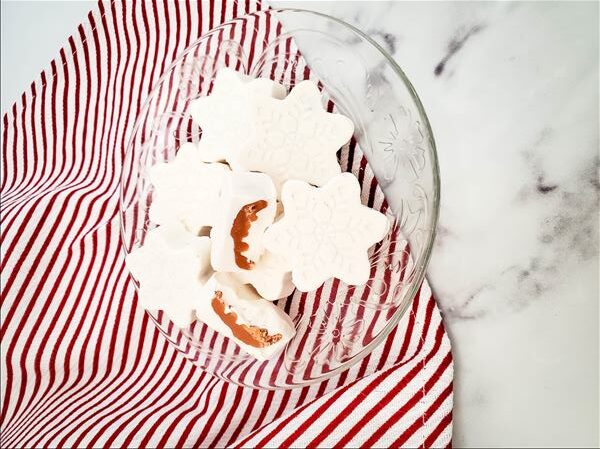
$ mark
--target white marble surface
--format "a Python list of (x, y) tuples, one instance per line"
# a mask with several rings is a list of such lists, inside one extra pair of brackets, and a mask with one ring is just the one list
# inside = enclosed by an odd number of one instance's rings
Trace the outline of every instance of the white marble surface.
[(411, 79), (429, 115), (439, 151), (442, 196), (439, 232), (428, 273), (452, 338), (455, 360), (455, 446), (599, 446), (599, 366), (598, 203), (599, 199), (598, 32), (598, 3), (552, 2), (548, 3), (428, 2), (419, 3), (355, 2), (274, 2), (278, 5), (313, 9), (345, 20), (373, 36), (392, 54)]
[[(599, 364), (598, 203), (599, 199), (598, 50), (598, 3), (550, 2), (546, 3), (436, 2), (413, 3), (359, 2), (271, 2), (325, 12), (352, 23), (374, 37), (395, 57), (415, 86), (428, 113), (438, 145), (442, 185), (442, 202), (438, 237), (428, 273), (451, 335), (455, 359), (455, 446), (599, 446)], [(70, 15), (57, 7), (33, 20), (54, 25), (41, 49), (15, 40), (10, 54), (5, 54), (7, 16), (3, 1), (3, 64), (27, 53), (27, 66), (6, 82), (3, 69), (3, 105), (11, 103), (25, 86), (18, 82), (30, 81), (54, 54), (48, 47), (54, 44), (56, 52), (75, 25), (77, 13), (83, 19), (89, 3), (75, 2), (69, 5)], [(29, 22), (32, 35), (45, 28)]]

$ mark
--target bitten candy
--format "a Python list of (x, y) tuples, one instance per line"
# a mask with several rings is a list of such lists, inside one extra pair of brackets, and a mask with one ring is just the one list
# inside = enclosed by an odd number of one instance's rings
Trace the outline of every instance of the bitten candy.
[(231, 339), (247, 352), (259, 360), (267, 360), (277, 355), (295, 334), (295, 328), (289, 317), (281, 310), (273, 304), (257, 295), (251, 288), (238, 282), (226, 273), (215, 273), (208, 281), (196, 301), (196, 317), (214, 330)]
[(389, 223), (385, 215), (361, 204), (360, 199), (360, 187), (357, 179), (350, 173), (343, 173), (336, 176), (321, 188), (313, 187), (305, 182), (293, 180), (285, 183), (282, 190), (282, 201), (285, 212), (283, 218), (268, 228), (264, 236), (264, 242), (266, 249), (288, 260), (292, 270), (292, 279), (298, 290), (306, 292), (316, 289), (326, 280), (334, 276), (351, 285), (361, 285), (367, 282), (370, 271), (368, 252), (369, 247), (382, 240), (388, 231)]
[(263, 237), (265, 229), (274, 221), (276, 210), (276, 190), (271, 180), (266, 174), (247, 172), (233, 172), (224, 182), (221, 199), (218, 206), (213, 212), (216, 217), (210, 236), (212, 240), (211, 262), (215, 271), (236, 272), (253, 269), (255, 263), (264, 252)]
[(232, 274), (242, 283), (252, 285), (256, 290), (260, 296), (270, 301), (288, 297), (294, 290), (291, 274), (291, 268), (287, 266), (287, 261), (283, 258), (268, 251), (266, 251), (255, 264), (252, 270), (246, 270)]
[(302, 81), (294, 87), (285, 99), (279, 100), (263, 96), (255, 99), (256, 109), (250, 116), (252, 122), (247, 131), (247, 136), (229, 149), (227, 159), (233, 170), (247, 170), (263, 172), (271, 176), (278, 190), (285, 181), (291, 179), (301, 180), (319, 186), (341, 172), (336, 153), (352, 136), (354, 128), (353, 122), (347, 117), (340, 114), (326, 112), (321, 103), (321, 94), (316, 84), (311, 81)]
[(138, 295), (141, 305), (145, 308), (151, 310), (163, 310), (168, 317), (178, 326), (183, 328), (189, 325), (194, 319), (194, 304), (204, 284), (212, 273), (210, 265), (210, 239), (206, 237), (197, 237), (186, 231), (182, 224), (174, 222), (162, 225), (148, 232), (143, 246), (134, 249), (126, 258), (126, 264), (133, 276), (139, 283)]
[(264, 78), (252, 78), (228, 68), (222, 68), (216, 73), (213, 90), (210, 95), (193, 100), (190, 104), (190, 113), (193, 120), (203, 129), (199, 146), (201, 158), (206, 162), (226, 161), (229, 150), (244, 141), (248, 138), (248, 130), (254, 117), (255, 103), (256, 99), (262, 97), (284, 98), (286, 94), (285, 87), (271, 80)]
[(185, 143), (179, 149), (174, 160), (167, 163), (158, 163), (150, 168), (150, 179), (155, 189), (155, 194), (149, 210), (150, 219), (157, 224), (162, 224), (177, 220), (184, 224), (189, 231), (198, 235), (204, 226), (213, 226), (215, 211), (218, 208), (222, 185), (230, 170), (225, 164), (215, 163), (204, 163), (201, 159), (195, 143)]

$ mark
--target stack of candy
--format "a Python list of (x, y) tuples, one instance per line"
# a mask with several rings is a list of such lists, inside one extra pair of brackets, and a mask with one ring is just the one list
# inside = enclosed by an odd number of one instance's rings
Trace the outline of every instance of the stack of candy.
[(333, 276), (353, 286), (367, 283), (370, 269), (368, 249), (387, 235), (389, 223), (384, 215), (361, 204), (359, 181), (350, 173), (342, 173), (335, 153), (350, 140), (354, 130), (352, 120), (340, 114), (329, 113), (323, 108), (319, 88), (311, 81), (301, 81), (287, 95), (284, 86), (268, 79), (248, 77), (225, 67), (217, 73), (211, 95), (193, 100), (190, 105), (191, 118), (203, 129), (199, 143), (183, 143), (173, 161), (153, 165), (150, 175), (155, 194), (148, 215), (159, 226), (147, 233), (143, 245), (134, 249), (127, 257), (127, 266), (139, 284), (139, 300), (149, 310), (163, 310), (177, 326), (186, 327), (196, 319), (235, 341), (241, 348), (259, 360), (275, 357), (296, 334), (292, 321), (273, 301), (289, 296), (296, 289), (305, 292), (314, 290)]

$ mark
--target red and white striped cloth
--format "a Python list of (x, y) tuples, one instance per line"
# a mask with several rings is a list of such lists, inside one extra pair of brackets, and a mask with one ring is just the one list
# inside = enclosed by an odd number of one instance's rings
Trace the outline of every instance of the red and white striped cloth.
[[(443, 447), (451, 445), (453, 368), (449, 341), (429, 286), (424, 282), (411, 308), (388, 338), (368, 357), (350, 370), (318, 385), (285, 391), (259, 391), (227, 384), (198, 369), (168, 343), (137, 304), (136, 293), (125, 269), (119, 238), (118, 181), (127, 138), (145, 97), (170, 62), (198, 37), (221, 22), (265, 7), (256, 1), (148, 2), (99, 3), (66, 45), (2, 119), (1, 240), (1, 315), (2, 393), (0, 415), (0, 447), (275, 447), (358, 447)], [(267, 33), (281, 33), (280, 24), (257, 24)]]

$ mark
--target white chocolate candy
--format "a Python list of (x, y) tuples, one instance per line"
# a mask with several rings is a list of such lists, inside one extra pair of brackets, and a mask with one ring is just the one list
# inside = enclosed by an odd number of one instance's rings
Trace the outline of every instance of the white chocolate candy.
[(170, 319), (178, 326), (183, 328), (189, 325), (194, 319), (194, 305), (202, 289), (204, 284), (212, 273), (210, 265), (210, 239), (206, 237), (198, 237), (186, 231), (183, 225), (177, 222), (162, 225), (150, 231), (147, 235), (143, 246), (134, 249), (126, 258), (126, 265), (134, 277), (139, 283), (138, 293), (140, 302), (143, 307), (150, 310), (163, 310)]
[(149, 212), (150, 219), (155, 223), (162, 224), (177, 220), (183, 223), (189, 231), (197, 235), (201, 233), (203, 227), (212, 225), (218, 208), (222, 184), (230, 171), (226, 165), (217, 163), (213, 164), (204, 163), (199, 156), (198, 149), (194, 143), (185, 143), (179, 149), (174, 160), (167, 163), (158, 163), (150, 168), (150, 179), (155, 188), (155, 195), (151, 204)]
[(262, 298), (253, 290), (246, 285), (239, 283), (229, 275), (225, 273), (215, 273), (208, 281), (197, 298), (195, 307), (197, 318), (214, 330), (231, 339), (247, 352), (259, 360), (267, 360), (277, 355), (295, 334), (295, 328), (289, 317), (280, 309), (270, 302)]
[(252, 269), (254, 264), (264, 252), (263, 237), (265, 229), (274, 221), (276, 210), (276, 190), (271, 180), (266, 174), (249, 172), (234, 172), (225, 180), (222, 190), (222, 195), (219, 206), (213, 211), (217, 216), (210, 234), (212, 241), (211, 262), (215, 271), (236, 272)]
[(260, 296), (270, 301), (274, 301), (278, 299), (285, 298), (292, 294), (295, 288), (292, 282), (291, 273), (291, 269), (284, 258), (276, 255), (267, 250), (256, 263), (252, 270), (246, 270), (233, 274), (236, 279), (243, 283), (252, 285), (256, 290)]
[(202, 128), (202, 134), (199, 146), (202, 159), (208, 162), (221, 161), (225, 160), (231, 148), (248, 138), (248, 130), (251, 125), (250, 121), (254, 116), (256, 107), (255, 102), (257, 98), (264, 97), (284, 98), (286, 93), (285, 88), (276, 82), (263, 78), (254, 79), (228, 68), (222, 68), (216, 74), (213, 90), (209, 96), (199, 98), (190, 102), (190, 113), (193, 120)]
[(326, 280), (334, 276), (351, 285), (360, 285), (367, 282), (370, 272), (368, 249), (374, 244), (382, 240), (388, 231), (389, 223), (385, 215), (361, 204), (360, 199), (360, 187), (357, 179), (350, 173), (343, 173), (336, 176), (320, 189), (301, 181), (289, 181), (283, 185), (282, 200), (285, 212), (283, 218), (268, 228), (264, 236), (264, 243), (267, 250), (286, 258), (291, 266), (293, 282), (300, 291), (306, 292), (316, 289)]
[(231, 146), (227, 159), (233, 170), (247, 170), (263, 172), (271, 176), (278, 190), (285, 181), (291, 179), (302, 180), (317, 186), (323, 185), (330, 179), (341, 172), (336, 153), (352, 136), (354, 128), (352, 121), (343, 115), (326, 112), (321, 103), (321, 95), (316, 84), (311, 81), (303, 81), (296, 85), (285, 99), (278, 100), (264, 96), (255, 99), (257, 109), (249, 121), (243, 125), (249, 128), (237, 143)]

